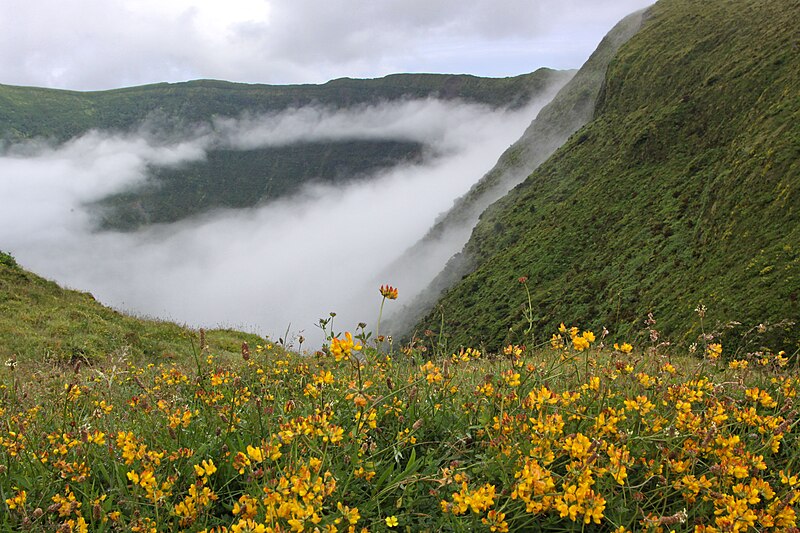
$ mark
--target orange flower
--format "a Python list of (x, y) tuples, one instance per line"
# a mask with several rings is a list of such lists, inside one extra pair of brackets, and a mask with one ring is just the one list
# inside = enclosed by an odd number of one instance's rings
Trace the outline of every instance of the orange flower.
[(385, 298), (393, 300), (397, 299), (398, 295), (398, 289), (393, 287), (389, 285), (382, 285), (379, 290), (381, 295)]

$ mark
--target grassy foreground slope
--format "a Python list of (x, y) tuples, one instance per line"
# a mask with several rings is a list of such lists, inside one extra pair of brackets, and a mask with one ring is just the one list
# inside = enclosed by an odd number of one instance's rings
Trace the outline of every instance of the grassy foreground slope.
[[(724, 362), (717, 343), (701, 347), (702, 358), (624, 343), (610, 351), (591, 332), (569, 327), (543, 350), (508, 345), (501, 356), (473, 350), (443, 351), (433, 338), (404, 347), (366, 342), (367, 332), (326, 337), (329, 344), (313, 355), (292, 353), (236, 332), (209, 332), (202, 348), (189, 349), (192, 333), (174, 325), (129, 319), (100, 306), (87, 294), (64, 290), (21, 269), (10, 256), (0, 253), (0, 348), (6, 362), (0, 370), (0, 531), (64, 532), (182, 531), (198, 533), (314, 531), (375, 533), (394, 531), (445, 532), (590, 531), (624, 533), (670, 529), (708, 533), (732, 531), (796, 532), (800, 494), (797, 410), (793, 405), (800, 391), (797, 366), (781, 353), (763, 352)], [(175, 356), (158, 356), (172, 347)]]
[(527, 295), (518, 278), (525, 276), (531, 294), (533, 331), (549, 334), (561, 320), (630, 333), (652, 311), (664, 332), (694, 335), (689, 325), (698, 323), (694, 310), (700, 302), (708, 306), (707, 323), (737, 319), (747, 325), (800, 317), (800, 213), (800, 57), (796, 22), (800, 17), (800, 4), (788, 2), (663, 0), (653, 7), (649, 20), (613, 59), (592, 122), (578, 132), (527, 180), (485, 212), (463, 251), (476, 267), (442, 298), (440, 307), (419, 326), (437, 329), (443, 313), (445, 330), (454, 334), (454, 342), (496, 346), (527, 328)]
[[(22, 268), (11, 256), (0, 252), (0, 358), (4, 361), (13, 358), (23, 365), (57, 364), (106, 361), (107, 357), (148, 362), (173, 360), (186, 361), (200, 344), (198, 332), (167, 322), (141, 319), (125, 315), (102, 305), (87, 293), (65, 289)], [(254, 335), (228, 330), (206, 331), (205, 343), (220, 353), (239, 353), (243, 340), (254, 345), (264, 340)]]

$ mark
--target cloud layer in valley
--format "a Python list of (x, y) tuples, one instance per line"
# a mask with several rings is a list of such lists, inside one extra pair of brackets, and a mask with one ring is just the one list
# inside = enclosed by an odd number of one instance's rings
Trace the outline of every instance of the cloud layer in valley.
[(508, 0), (499, 4), (493, 0), (392, 0), (377, 2), (369, 0), (227, 0), (75, 0), (67, 4), (54, 0), (6, 0), (0, 4), (0, 83), (86, 90), (102, 89), (156, 82), (206, 78), (265, 83), (320, 83), (336, 77), (376, 77), (396, 72), (468, 73), (487, 76), (507, 76), (529, 72), (541, 66), (563, 69), (579, 68), (606, 32), (624, 15), (651, 4), (651, 0)]
[[(136, 313), (210, 327), (220, 325), (251, 330), (277, 338), (288, 328), (318, 343), (317, 319), (336, 311), (337, 329), (352, 329), (360, 320), (374, 326), (380, 299), (377, 285), (395, 280), (373, 278), (425, 233), (436, 217), (445, 210), (495, 163), (498, 155), (517, 139), (538, 111), (540, 104), (515, 112), (494, 111), (481, 106), (425, 100), (333, 112), (317, 108), (298, 109), (271, 116), (226, 120), (197, 130), (188, 138), (166, 142), (152, 131), (112, 137), (96, 131), (57, 147), (32, 144), (9, 147), (0, 158), (0, 249), (11, 252), (27, 268), (72, 287), (92, 292), (101, 302)], [(308, 186), (299, 195), (254, 209), (223, 211), (175, 224), (152, 227), (136, 233), (93, 233), (85, 204), (142, 182), (148, 165), (174, 165), (203, 158), (210, 147), (223, 146), (248, 148), (303, 140), (376, 136), (417, 140), (430, 145), (438, 155), (421, 164), (400, 166), (342, 187)], [(428, 282), (404, 272), (401, 299)]]

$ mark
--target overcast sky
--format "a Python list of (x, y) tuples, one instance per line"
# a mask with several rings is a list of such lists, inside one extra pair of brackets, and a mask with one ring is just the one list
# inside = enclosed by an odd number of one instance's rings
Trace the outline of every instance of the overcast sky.
[(68, 0), (1, 0), (0, 5), (0, 83), (84, 90), (97, 90), (165, 81), (211, 78), (254, 83), (320, 83), (339, 77), (377, 77), (396, 72), (466, 73), (492, 77), (522, 74), (543, 66), (561, 69), (579, 68), (604, 35), (624, 15), (653, 3), (647, 0)]

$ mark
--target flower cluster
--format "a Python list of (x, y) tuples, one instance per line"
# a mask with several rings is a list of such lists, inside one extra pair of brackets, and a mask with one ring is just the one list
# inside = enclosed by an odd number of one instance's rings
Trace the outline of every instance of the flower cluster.
[[(14, 392), (0, 382), (0, 506), (0, 530), (62, 531), (355, 532), (398, 530), (470, 530), (494, 532), (541, 530), (668, 531), (674, 529), (711, 533), (733, 531), (794, 531), (800, 502), (800, 452), (797, 448), (800, 380), (788, 363), (790, 356), (764, 350), (723, 363), (723, 346), (711, 344), (698, 358), (649, 350), (644, 355), (622, 340), (606, 350), (591, 331), (562, 325), (547, 349), (513, 344), (497, 352), (467, 348), (444, 351), (433, 337), (399, 351), (348, 333), (331, 337), (329, 348), (309, 357), (266, 345), (246, 349), (247, 357), (221, 358), (205, 349), (186, 363), (132, 364), (113, 374), (90, 368), (21, 381)], [(27, 370), (21, 362), (13, 370), (15, 379)]]

